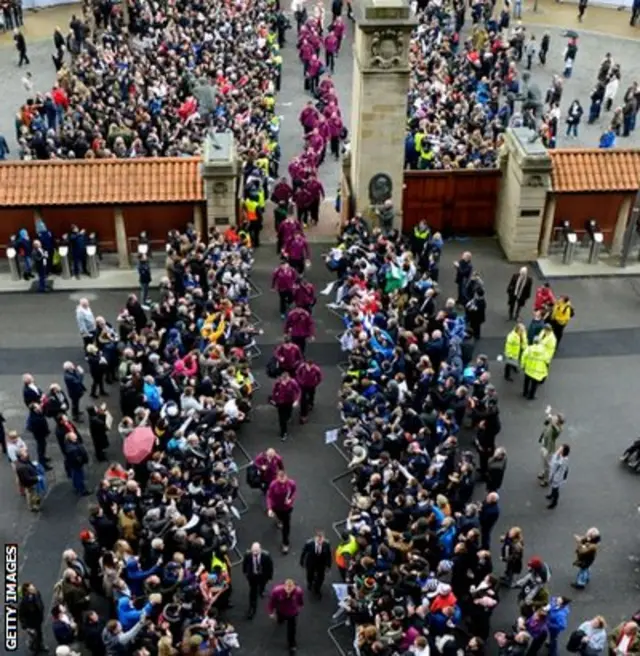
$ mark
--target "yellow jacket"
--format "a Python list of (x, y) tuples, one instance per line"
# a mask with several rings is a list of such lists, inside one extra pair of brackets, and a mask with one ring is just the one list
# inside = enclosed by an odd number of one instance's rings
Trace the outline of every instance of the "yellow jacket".
[(504, 350), (504, 355), (507, 360), (511, 360), (516, 362), (520, 361), (523, 351), (527, 348), (528, 342), (526, 332), (519, 333), (515, 328), (507, 335)]
[(534, 344), (526, 348), (522, 356), (522, 368), (525, 374), (536, 381), (541, 382), (548, 376), (548, 366), (546, 360), (546, 355), (544, 349), (541, 344)]
[(554, 356), (557, 346), (557, 339), (554, 333), (550, 330), (544, 330), (539, 337), (539, 344), (543, 349), (545, 354), (546, 364), (549, 366)]
[(573, 310), (570, 302), (564, 302), (560, 300), (557, 300), (553, 307), (550, 319), (561, 326), (566, 326), (572, 318)]
[[(224, 319), (221, 315), (215, 313), (210, 315), (206, 318), (201, 330), (201, 336), (205, 339), (209, 340), (212, 343), (216, 343), (218, 340), (224, 333), (226, 327), (226, 323)], [(219, 316), (219, 320), (216, 326), (216, 321)]]

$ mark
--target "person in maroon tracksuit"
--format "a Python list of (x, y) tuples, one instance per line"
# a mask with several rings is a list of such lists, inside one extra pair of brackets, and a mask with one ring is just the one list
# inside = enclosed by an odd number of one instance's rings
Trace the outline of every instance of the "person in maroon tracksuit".
[(314, 405), (316, 389), (322, 381), (322, 372), (319, 366), (310, 360), (300, 364), (296, 370), (296, 379), (301, 389), (300, 408), (300, 423), (303, 424), (307, 422), (310, 411), (313, 409)]
[(297, 648), (297, 618), (304, 604), (303, 590), (291, 579), (287, 579), (283, 584), (277, 585), (271, 590), (268, 606), (268, 610), (270, 617), (278, 622), (278, 624), (286, 624), (287, 630), (287, 642), (290, 656), (295, 655)]
[(267, 491), (267, 509), (270, 517), (276, 517), (282, 532), (282, 549), (283, 553), (287, 553), (289, 549), (290, 525), (292, 512), (295, 500), (297, 488), (295, 481), (289, 478), (284, 470), (279, 470), (274, 481), (272, 481)]
[(288, 312), (284, 328), (286, 333), (291, 336), (291, 341), (299, 347), (303, 355), (305, 354), (307, 340), (314, 337), (315, 329), (315, 323), (309, 311), (303, 308), (297, 307)]
[(326, 68), (333, 74), (335, 69), (335, 59), (338, 49), (338, 39), (334, 31), (329, 31), (324, 39), (325, 59)]
[(310, 250), (306, 239), (302, 233), (298, 232), (292, 235), (284, 244), (283, 253), (291, 265), (291, 267), (301, 275), (304, 273), (306, 260), (310, 259)]
[(308, 224), (311, 206), (313, 202), (313, 197), (305, 184), (301, 184), (294, 193), (294, 200), (298, 220), (305, 226)]
[(311, 312), (317, 301), (315, 289), (314, 285), (310, 282), (300, 278), (294, 287), (293, 292), (293, 300), (295, 305)]
[(291, 375), (294, 375), (298, 367), (303, 361), (303, 355), (299, 346), (291, 341), (291, 338), (288, 334), (284, 336), (284, 343), (277, 346), (274, 352), (274, 356), (278, 362), (281, 371), (285, 371)]
[(333, 22), (330, 27), (330, 28), (335, 34), (337, 38), (338, 42), (336, 54), (339, 54), (342, 42), (344, 38), (346, 27), (345, 23), (341, 17), (337, 17)]
[(329, 116), (328, 121), (330, 132), (330, 152), (336, 159), (340, 159), (340, 144), (344, 128), (343, 123), (338, 113), (334, 112)]
[(288, 424), (291, 418), (294, 405), (299, 401), (301, 392), (299, 385), (287, 372), (283, 372), (279, 378), (275, 381), (271, 396), (271, 402), (275, 405), (278, 412), (280, 435), (282, 441), (288, 440)]
[(305, 134), (311, 132), (317, 124), (319, 120), (319, 113), (312, 101), (309, 101), (301, 112), (299, 119)]
[(284, 320), (289, 306), (293, 300), (293, 291), (298, 275), (289, 263), (286, 261), (279, 265), (275, 270), (272, 276), (272, 289), (278, 292), (280, 300), (280, 314)]
[(278, 243), (278, 252), (281, 253), (283, 247), (296, 232), (302, 232), (303, 229), (301, 224), (296, 217), (290, 215), (282, 221), (278, 227), (277, 239)]
[(272, 481), (275, 480), (279, 471), (284, 469), (283, 459), (272, 447), (258, 454), (253, 461), (255, 466), (259, 469), (261, 477), (261, 481), (263, 492), (266, 493)]
[(288, 204), (291, 200), (293, 195), (293, 190), (286, 177), (282, 177), (275, 185), (271, 196), (271, 200), (275, 203), (284, 202)]
[(312, 200), (309, 209), (310, 221), (313, 225), (317, 225), (319, 221), (319, 217), (320, 205), (325, 195), (324, 187), (317, 177), (313, 176), (307, 181), (306, 186)]

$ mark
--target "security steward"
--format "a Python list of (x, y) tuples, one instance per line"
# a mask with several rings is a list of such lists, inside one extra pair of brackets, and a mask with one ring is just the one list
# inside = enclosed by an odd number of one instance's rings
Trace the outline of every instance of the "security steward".
[(338, 571), (343, 582), (345, 582), (350, 563), (358, 552), (359, 546), (356, 537), (348, 531), (343, 531), (341, 538), (341, 542), (336, 549), (335, 556), (335, 560)]
[(332, 560), (332, 553), (330, 544), (325, 538), (323, 531), (318, 530), (315, 537), (306, 542), (302, 550), (300, 560), (300, 566), (305, 568), (307, 584), (308, 589), (316, 594), (319, 599), (321, 596), (321, 588), (325, 578), (326, 572), (331, 568)]
[(268, 582), (272, 580), (274, 572), (274, 566), (273, 561), (269, 553), (261, 548), (260, 544), (256, 542), (251, 547), (244, 555), (242, 563), (242, 569), (249, 585), (249, 607), (247, 615), (248, 619), (252, 619), (256, 613), (258, 597), (262, 598)]
[(414, 228), (413, 233), (413, 243), (412, 243), (414, 255), (418, 256), (422, 253), (424, 246), (429, 238), (430, 234), (430, 230), (425, 220), (421, 220)]
[(522, 367), (524, 374), (524, 381), (523, 396), (527, 399), (532, 401), (535, 397), (536, 391), (538, 387), (546, 378), (548, 374), (547, 354), (543, 345), (536, 341), (525, 349), (522, 356)]

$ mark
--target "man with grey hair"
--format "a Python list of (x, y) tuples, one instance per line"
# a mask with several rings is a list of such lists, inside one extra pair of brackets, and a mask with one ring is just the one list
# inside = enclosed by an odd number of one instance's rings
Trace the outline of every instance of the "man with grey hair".
[(273, 561), (269, 553), (261, 548), (260, 543), (255, 542), (243, 557), (242, 566), (243, 573), (246, 578), (249, 585), (249, 607), (247, 616), (249, 620), (255, 616), (258, 597), (262, 597), (267, 584), (273, 577), (274, 570)]
[(96, 321), (93, 313), (91, 309), (87, 298), (81, 298), (76, 308), (76, 322), (85, 347), (89, 344), (93, 343), (96, 333)]
[(522, 309), (530, 297), (532, 290), (532, 279), (528, 272), (527, 267), (522, 267), (518, 274), (513, 273), (507, 288), (509, 319), (512, 320), (519, 317)]

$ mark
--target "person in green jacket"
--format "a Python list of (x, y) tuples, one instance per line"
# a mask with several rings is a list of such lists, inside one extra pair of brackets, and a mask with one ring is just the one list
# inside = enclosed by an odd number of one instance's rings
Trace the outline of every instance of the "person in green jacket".
[(557, 449), (557, 441), (563, 430), (565, 419), (561, 413), (553, 413), (549, 405), (546, 410), (546, 417), (543, 429), (539, 439), (541, 451), (541, 457), (542, 469), (538, 476), (541, 486), (546, 487), (549, 482), (549, 475), (551, 458)]
[(504, 374), (505, 380), (512, 381), (511, 374), (519, 370), (522, 357), (525, 350), (528, 346), (527, 333), (526, 328), (523, 322), (518, 321), (514, 327), (509, 333), (506, 338), (504, 350), (505, 365)]
[(521, 365), (524, 372), (524, 379), (523, 396), (529, 400), (534, 400), (537, 388), (546, 378), (548, 374), (547, 353), (543, 345), (536, 341), (535, 343), (527, 347), (523, 352)]

